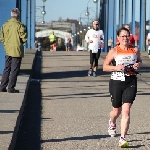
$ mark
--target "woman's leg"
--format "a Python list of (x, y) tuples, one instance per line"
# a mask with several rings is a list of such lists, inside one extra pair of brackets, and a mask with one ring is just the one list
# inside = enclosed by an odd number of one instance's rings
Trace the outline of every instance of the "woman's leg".
[(115, 124), (116, 122), (117, 117), (118, 118), (121, 113), (121, 107), (117, 108), (116, 108), (113, 107), (112, 111), (110, 113), (110, 118), (112, 123)]
[(116, 134), (116, 120), (120, 114), (121, 110), (121, 106), (120, 108), (114, 108), (113, 106), (113, 109), (110, 113), (110, 118), (109, 123), (108, 132), (111, 137), (114, 137)]
[(124, 103), (122, 106), (122, 112), (121, 127), (121, 137), (125, 137), (125, 135), (126, 135), (129, 128), (130, 120), (130, 109), (132, 104), (130, 103)]

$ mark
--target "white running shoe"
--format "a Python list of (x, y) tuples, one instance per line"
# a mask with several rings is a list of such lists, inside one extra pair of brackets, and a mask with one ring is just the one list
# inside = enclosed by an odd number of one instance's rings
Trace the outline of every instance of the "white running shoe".
[(108, 132), (111, 137), (115, 137), (116, 133), (116, 124), (114, 124), (111, 122), (111, 118), (109, 121), (109, 125)]
[(88, 74), (88, 76), (91, 76), (92, 74), (92, 69), (89, 69)]
[(124, 137), (120, 137), (119, 142), (119, 147), (124, 148), (128, 148), (129, 146), (129, 144)]

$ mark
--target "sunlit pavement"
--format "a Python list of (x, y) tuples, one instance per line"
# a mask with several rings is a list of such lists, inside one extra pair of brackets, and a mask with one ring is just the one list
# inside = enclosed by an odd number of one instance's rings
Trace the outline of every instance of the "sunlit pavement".
[[(102, 65), (106, 54), (102, 52), (99, 62), (99, 68), (97, 73), (97, 77), (88, 77), (87, 72), (89, 68), (89, 52), (80, 52), (72, 51), (68, 52), (62, 51), (53, 52), (47, 51), (43, 51), (41, 56), (35, 56), (35, 51), (28, 51), (26, 54), (21, 66), (21, 71), (17, 82), (16, 89), (20, 89), (20, 93), (13, 94), (7, 93), (0, 93), (0, 109), (1, 115), (0, 119), (1, 123), (0, 125), (1, 129), (0, 133), (0, 149), (7, 150), (8, 148), (13, 149), (16, 143), (16, 139), (23, 135), (22, 139), (18, 139), (20, 147), (31, 149), (35, 147), (41, 146), (41, 149), (48, 150), (114, 150), (118, 149), (118, 141), (120, 133), (120, 117), (117, 122), (117, 137), (113, 138), (110, 138), (107, 133), (108, 123), (108, 115), (111, 108), (111, 104), (108, 89), (110, 74), (102, 71)], [(150, 140), (149, 127), (150, 122), (149, 120), (150, 108), (149, 110), (150, 103), (149, 99), (150, 77), (149, 60), (146, 53), (142, 53), (143, 67), (139, 70), (138, 81), (138, 91), (136, 99), (132, 107), (131, 114), (131, 120), (130, 129), (126, 138), (129, 141), (130, 149), (142, 149), (140, 150), (150, 149), (149, 140)], [(31, 119), (39, 113), (39, 120), (32, 119), (36, 122), (30, 121), (23, 129), (27, 127), (27, 131), (22, 130), (23, 132), (18, 136), (19, 127), (23, 126), (25, 121), (21, 120), (24, 115), (24, 111), (27, 101), (31, 101), (36, 97), (38, 103), (33, 106), (32, 105), (31, 116), (25, 116)], [(41, 75), (41, 79), (37, 79), (38, 85), (36, 82), (35, 75), (40, 66), (37, 61), (37, 63), (33, 70), (32, 68), (34, 58), (42, 61)], [(42, 88), (37, 90), (36, 84)], [(34, 129), (38, 129), (37, 133), (34, 134)], [(29, 92), (31, 87), (33, 94)], [(28, 91), (30, 96), (29, 98), (27, 95)], [(29, 139), (26, 142), (25, 139)]]
[[(89, 68), (89, 52), (61, 52), (63, 51), (55, 52), (49, 52), (43, 51), (42, 64), (42, 75), (41, 86), (42, 98), (41, 131), (41, 145), (42, 149), (47, 150), (114, 150), (118, 149), (118, 141), (120, 133), (120, 118), (118, 119), (117, 124), (117, 137), (113, 138), (110, 138), (107, 133), (108, 123), (108, 115), (111, 108), (110, 95), (109, 97), (108, 86), (110, 77), (110, 73), (106, 73), (102, 71), (102, 65), (106, 54), (101, 54), (101, 58), (99, 60), (99, 69), (96, 77), (88, 77), (87, 72)], [(149, 118), (150, 110), (149, 108), (150, 104), (149, 97), (150, 81), (150, 77), (149, 60), (146, 54), (142, 54), (143, 62), (143, 67), (139, 71), (140, 75), (138, 75), (138, 91), (136, 99), (132, 107), (131, 114), (131, 118), (130, 129), (126, 138), (129, 142), (130, 146), (130, 149), (150, 149), (149, 140), (150, 140), (149, 127), (150, 122)]]

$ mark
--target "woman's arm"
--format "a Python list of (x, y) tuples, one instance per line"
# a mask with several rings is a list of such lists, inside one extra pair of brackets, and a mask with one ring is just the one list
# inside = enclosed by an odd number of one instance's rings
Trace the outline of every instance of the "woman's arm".
[(116, 52), (115, 48), (112, 48), (108, 53), (104, 61), (103, 66), (103, 71), (109, 72), (116, 71), (120, 71), (124, 70), (124, 65), (122, 64), (120, 64), (116, 66), (112, 66), (111, 63), (114, 58), (115, 58)]
[(137, 61), (133, 66), (134, 69), (136, 70), (140, 68), (142, 64), (142, 62), (141, 55), (139, 50), (136, 46), (135, 49), (135, 51), (137, 55)]

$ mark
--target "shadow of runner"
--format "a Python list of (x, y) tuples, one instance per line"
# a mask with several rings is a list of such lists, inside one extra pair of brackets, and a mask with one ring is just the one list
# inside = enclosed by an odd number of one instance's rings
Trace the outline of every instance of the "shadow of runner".
[(23, 111), (22, 121), (21, 119), (19, 130), (16, 143), (14, 150), (40, 150), (41, 144), (40, 146), (40, 141), (41, 135), (40, 137), (41, 131), (41, 106), (41, 87), (40, 82), (35, 82), (36, 80), (41, 78), (41, 57), (38, 56), (41, 56), (41, 52), (37, 52), (33, 68), (33, 73), (31, 78), (35, 80), (29, 80), (31, 81), (29, 87), (25, 104), (24, 113)]
[(107, 135), (92, 135), (90, 136), (76, 137), (71, 137), (60, 139), (53, 139), (45, 140), (41, 140), (41, 143), (50, 142), (59, 142), (66, 141), (79, 140), (85, 140), (96, 139), (107, 138), (111, 136)]
[(136, 145), (134, 146), (129, 146), (129, 148), (134, 148), (134, 149), (142, 147), (143, 147), (144, 149), (145, 145)]
[[(87, 77), (88, 73), (88, 70), (80, 70), (76, 71), (77, 70), (73, 71), (67, 71), (55, 72), (51, 72), (42, 74), (42, 79), (62, 79), (65, 78), (63, 79), (67, 78), (80, 77)], [(98, 69), (97, 72), (97, 76), (106, 75), (110, 75), (110, 72), (103, 72), (103, 70), (102, 69)]]

